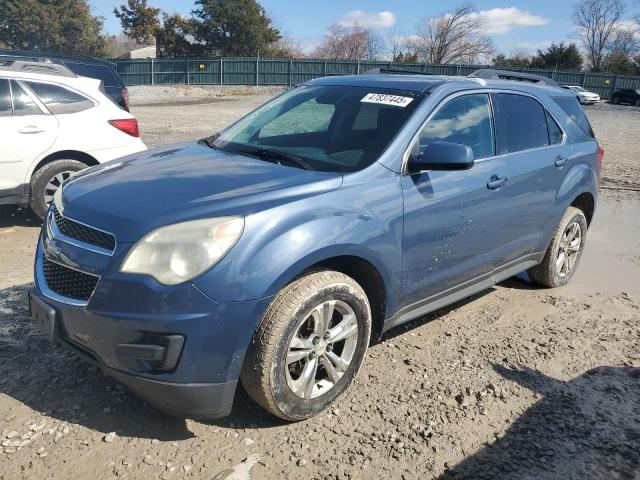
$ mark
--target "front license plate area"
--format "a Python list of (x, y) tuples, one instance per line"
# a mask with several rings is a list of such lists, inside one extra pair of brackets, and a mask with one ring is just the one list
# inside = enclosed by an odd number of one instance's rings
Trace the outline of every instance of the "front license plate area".
[(39, 298), (33, 295), (29, 291), (29, 306), (32, 323), (35, 325), (46, 335), (50, 342), (55, 343), (58, 338), (57, 322), (55, 309)]

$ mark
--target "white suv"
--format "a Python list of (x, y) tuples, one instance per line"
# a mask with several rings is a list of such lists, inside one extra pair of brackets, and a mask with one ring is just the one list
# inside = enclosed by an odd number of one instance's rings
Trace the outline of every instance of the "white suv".
[(62, 182), (81, 169), (147, 149), (139, 137), (138, 124), (134, 117), (117, 106), (103, 91), (100, 80), (77, 76), (63, 65), (20, 61), (0, 63), (0, 204), (29, 204), (37, 215), (43, 217), (55, 192)]

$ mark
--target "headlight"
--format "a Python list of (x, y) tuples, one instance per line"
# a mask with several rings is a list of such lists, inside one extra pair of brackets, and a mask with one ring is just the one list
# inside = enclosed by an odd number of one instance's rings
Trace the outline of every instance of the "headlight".
[(222, 217), (184, 222), (159, 228), (149, 233), (135, 244), (127, 256), (121, 268), (121, 272), (146, 274), (167, 285), (175, 285), (190, 280), (215, 265), (237, 242), (244, 228), (244, 219), (240, 217)]

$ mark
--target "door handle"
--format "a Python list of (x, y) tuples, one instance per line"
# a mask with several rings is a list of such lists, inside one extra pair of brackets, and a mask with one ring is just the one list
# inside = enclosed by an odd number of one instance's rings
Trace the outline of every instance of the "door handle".
[(45, 131), (44, 129), (36, 126), (27, 126), (17, 131), (21, 134), (34, 134), (41, 133)]
[(565, 165), (567, 163), (568, 159), (567, 157), (558, 156), (557, 158), (556, 156), (555, 164), (557, 167), (561, 167)]
[(497, 175), (493, 175), (490, 179), (487, 184), (487, 188), (493, 190), (495, 190), (504, 185), (507, 181), (507, 177), (498, 177)]

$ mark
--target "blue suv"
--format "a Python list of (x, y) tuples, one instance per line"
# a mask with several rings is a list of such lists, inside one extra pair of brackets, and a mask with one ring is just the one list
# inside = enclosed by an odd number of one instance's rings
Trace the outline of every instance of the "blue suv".
[(45, 219), (35, 259), (35, 287), (30, 295), (31, 316), (52, 340), (70, 347), (161, 409), (190, 417), (219, 417), (230, 413), (239, 381), (256, 402), (276, 416), (293, 421), (312, 417), (336, 400), (354, 380), (369, 345), (386, 330), (474, 294), (525, 270), (534, 283), (547, 287), (562, 286), (572, 277), (580, 260), (597, 197), (602, 152), (574, 95), (556, 86), (528, 81), (412, 75), (379, 74), (318, 79), (288, 90), (210, 138), (147, 151), (82, 171), (59, 189)]

